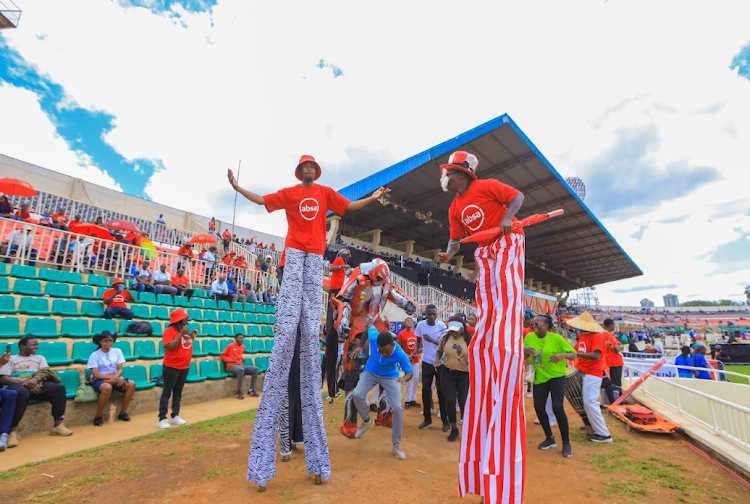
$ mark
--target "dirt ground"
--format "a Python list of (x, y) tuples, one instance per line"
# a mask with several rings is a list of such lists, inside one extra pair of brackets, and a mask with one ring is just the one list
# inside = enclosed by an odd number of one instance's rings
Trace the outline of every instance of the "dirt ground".
[[(305, 474), (304, 451), (296, 450), (290, 463), (278, 463), (278, 474), (265, 493), (257, 493), (257, 486), (245, 481), (246, 465), (254, 411), (160, 432), (0, 473), (0, 503), (204, 503), (208, 502), (299, 503), (329, 503), (339, 501), (356, 504), (406, 503), (425, 504), (479, 503), (479, 496), (457, 497), (457, 462), (459, 443), (449, 443), (439, 428), (421, 431), (416, 426), (422, 421), (417, 408), (406, 409), (403, 446), (409, 458), (400, 462), (390, 454), (390, 429), (375, 426), (360, 440), (347, 439), (338, 433), (344, 403), (325, 406), (332, 465), (332, 478), (321, 486), (313, 486), (312, 477)], [(531, 399), (527, 399), (528, 426), (526, 504), (658, 503), (750, 503), (750, 492), (672, 437), (627, 432), (623, 425), (611, 417), (607, 419), (616, 441), (611, 444), (599, 445), (588, 442), (578, 430), (581, 420), (570, 411), (574, 458), (564, 459), (559, 448), (542, 452), (535, 447), (544, 439), (541, 428), (535, 424)]]

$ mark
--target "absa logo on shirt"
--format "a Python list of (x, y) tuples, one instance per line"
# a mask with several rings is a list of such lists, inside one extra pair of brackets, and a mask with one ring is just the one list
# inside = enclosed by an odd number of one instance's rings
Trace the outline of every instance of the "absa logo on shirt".
[(461, 216), (461, 221), (468, 230), (472, 231), (476, 231), (480, 229), (485, 219), (485, 215), (482, 209), (476, 205), (467, 205), (463, 210)]
[(301, 215), (303, 219), (310, 221), (314, 220), (317, 216), (319, 212), (319, 205), (317, 200), (313, 198), (305, 198), (300, 202), (299, 209)]

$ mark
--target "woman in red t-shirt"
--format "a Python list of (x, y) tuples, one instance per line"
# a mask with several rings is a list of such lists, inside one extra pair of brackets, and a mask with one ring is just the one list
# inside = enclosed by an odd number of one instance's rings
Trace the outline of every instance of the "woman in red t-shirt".
[(419, 374), (422, 348), (421, 345), (421, 339), (416, 336), (414, 328), (413, 318), (407, 317), (404, 321), (402, 330), (398, 334), (398, 343), (408, 356), (411, 364), (414, 376), (404, 386), (405, 407), (422, 407), (416, 400), (416, 392), (420, 381)]
[[(163, 364), (163, 391), (160, 399), (158, 427), (162, 429), (167, 429), (172, 425), (183, 425), (187, 423), (179, 416), (182, 391), (189, 371), (193, 349), (193, 341), (198, 334), (196, 329), (189, 335), (188, 322), (188, 314), (180, 309), (175, 309), (170, 314), (170, 325), (163, 333), (163, 342), (165, 353)], [(168, 405), (170, 396), (172, 396), (172, 408), (171, 421), (167, 420)]]

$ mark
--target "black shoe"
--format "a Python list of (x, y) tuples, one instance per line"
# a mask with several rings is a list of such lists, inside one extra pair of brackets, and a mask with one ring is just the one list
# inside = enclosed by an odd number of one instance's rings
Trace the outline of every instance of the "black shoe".
[(567, 458), (573, 457), (572, 456), (572, 448), (570, 443), (565, 443), (564, 441), (562, 451), (562, 455)]
[(101, 416), (99, 416), (94, 418), (93, 423), (94, 426), (103, 426), (103, 417)]
[(425, 421), (419, 425), (419, 429), (426, 430), (424, 429), (429, 429), (433, 427), (433, 425), (431, 422)]
[(547, 437), (543, 442), (538, 445), (538, 448), (542, 450), (547, 450), (551, 448), (556, 448), (557, 446), (556, 442), (554, 437)]
[(235, 395), (235, 398), (239, 400), (244, 400), (244, 396), (241, 392), (237, 392)]
[(442, 431), (445, 432), (449, 432), (451, 429), (450, 424), (446, 424), (444, 423), (442, 427)]
[(118, 421), (119, 420), (128, 422), (132, 420), (131, 419), (127, 413), (120, 413), (117, 417)]
[(579, 428), (579, 431), (586, 431), (586, 426), (583, 426)]
[(421, 407), (422, 405), (416, 401), (411, 401), (411, 406), (414, 407)]
[(611, 443), (612, 441), (612, 436), (603, 436), (596, 434), (595, 434), (589, 437), (590, 441), (598, 443)]
[(247, 394), (250, 397), (259, 397), (259, 394), (253, 390), (249, 390)]
[(376, 413), (378, 412), (378, 406), (375, 404), (370, 404), (369, 407), (369, 411)]
[(450, 434), (447, 439), (448, 439), (449, 442), (455, 442), (459, 435), (459, 429), (457, 428), (453, 428), (455, 429), (452, 429)]

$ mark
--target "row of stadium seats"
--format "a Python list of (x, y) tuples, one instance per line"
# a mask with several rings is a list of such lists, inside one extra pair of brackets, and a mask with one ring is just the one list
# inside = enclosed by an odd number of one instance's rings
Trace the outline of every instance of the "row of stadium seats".
[[(38, 343), (37, 355), (44, 356), (50, 366), (68, 366), (74, 363), (79, 364), (86, 364), (90, 355), (99, 348), (93, 343), (88, 341), (73, 342), (71, 354), (68, 354), (68, 346), (63, 342), (51, 342), (43, 341)], [(157, 346), (155, 340), (136, 340), (132, 342), (118, 339), (112, 346), (122, 351), (126, 361), (163, 359), (164, 355), (163, 343), (159, 341)], [(229, 344), (234, 343), (233, 339), (207, 339), (193, 341), (193, 357), (218, 356)], [(252, 339), (246, 346), (245, 353), (250, 354), (271, 353), (275, 340)], [(11, 345), (11, 354), (18, 354), (18, 342), (0, 342), (3, 347), (7, 345)]]
[[(0, 317), (0, 338), (19, 338), (23, 336), (33, 336), (37, 338), (89, 338), (104, 331), (108, 331), (126, 336), (145, 336), (144, 334), (128, 332), (129, 326), (137, 320), (95, 319), (89, 324), (89, 319), (79, 318), (63, 318), (58, 328), (57, 320), (47, 317), (34, 317), (25, 319), (25, 329), (21, 330), (21, 320), (16, 317)], [(189, 322), (190, 331), (197, 330), (200, 337), (234, 337), (237, 333), (249, 337), (273, 337), (273, 328), (269, 325), (260, 326), (253, 324), (221, 324)], [(148, 320), (153, 330), (152, 336), (162, 336), (164, 330), (169, 326), (167, 322)]]

